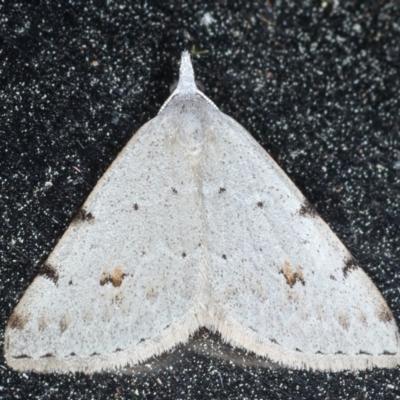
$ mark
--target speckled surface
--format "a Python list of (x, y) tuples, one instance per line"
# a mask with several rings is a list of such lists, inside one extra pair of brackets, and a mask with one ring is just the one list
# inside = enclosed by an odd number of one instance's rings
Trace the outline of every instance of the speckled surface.
[[(192, 50), (196, 75), (206, 87), (206, 93), (221, 109), (246, 127), (284, 169), (350, 250), (381, 291), (399, 323), (400, 319), (400, 113), (400, 4), (388, 1), (250, 2), (150, 1), (146, 2), (100, 1), (93, 5), (83, 2), (38, 2), (0, 3), (0, 289), (0, 343), (2, 347), (4, 327), (17, 302), (97, 181), (130, 137), (144, 122), (153, 117), (169, 94), (169, 87), (177, 77), (180, 53), (184, 49)], [(18, 374), (8, 368), (0, 356), (0, 399), (205, 399), (393, 399), (400, 398), (400, 369), (330, 374), (289, 370), (240, 361), (244, 354), (219, 344), (218, 338), (202, 334), (197, 345), (181, 347), (171, 354), (161, 357), (133, 374), (58, 375)]]

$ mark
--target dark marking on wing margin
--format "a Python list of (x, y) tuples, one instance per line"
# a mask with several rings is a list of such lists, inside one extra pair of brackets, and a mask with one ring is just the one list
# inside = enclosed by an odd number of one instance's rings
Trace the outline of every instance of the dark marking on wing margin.
[(383, 353), (379, 354), (380, 355), (391, 355), (393, 356), (398, 354), (396, 353), (394, 353), (387, 350), (384, 350)]
[(39, 357), (41, 358), (50, 358), (55, 356), (51, 353), (48, 353), (42, 356)]
[(226, 189), (222, 187), (219, 189), (219, 194), (221, 194), (227, 191), (226, 190)]
[(48, 279), (52, 281), (56, 284), (57, 284), (59, 277), (57, 270), (50, 264), (49, 263), (45, 263), (39, 272), (38, 276), (43, 276)]
[(350, 256), (350, 257), (346, 259), (344, 267), (342, 269), (344, 277), (345, 278), (347, 278), (350, 272), (351, 272), (359, 268), (359, 266), (358, 264), (352, 256)]
[(366, 351), (360, 350), (358, 354), (359, 355), (366, 355), (370, 356), (373, 354)]
[(309, 201), (305, 199), (298, 212), (300, 216), (306, 217), (310, 217), (315, 218), (319, 216), (318, 212), (317, 211)]
[(28, 321), (28, 317), (26, 315), (22, 315), (15, 312), (13, 312), (13, 314), (11, 316), (8, 324), (9, 328), (14, 329), (22, 330), (24, 328)]
[(94, 219), (94, 215), (90, 212), (88, 212), (83, 208), (81, 208), (77, 213), (74, 218), (73, 221), (73, 223), (89, 222), (93, 220)]
[(384, 306), (382, 306), (378, 313), (378, 317), (380, 321), (387, 323), (392, 321), (393, 320), (393, 316), (390, 309), (388, 307)]

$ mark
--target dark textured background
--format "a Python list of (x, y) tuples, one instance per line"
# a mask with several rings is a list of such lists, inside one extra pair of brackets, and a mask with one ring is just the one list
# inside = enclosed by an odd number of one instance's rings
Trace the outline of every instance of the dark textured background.
[[(221, 109), (245, 126), (283, 168), (351, 251), (379, 288), (399, 323), (400, 317), (399, 277), (400, 243), (400, 3), (392, 1), (209, 1), (84, 1), (54, 2), (49, 1), (0, 2), (0, 291), (0, 344), (2, 348), (4, 328), (12, 310), (100, 177), (134, 132), (145, 122), (154, 116), (169, 94), (169, 85), (177, 78), (180, 52), (186, 48), (197, 54), (193, 59), (196, 75), (206, 85), (206, 93)], [(181, 347), (171, 355), (155, 361), (157, 367), (134, 374), (57, 375), (19, 374), (10, 370), (0, 355), (0, 399), (206, 399), (400, 399), (399, 369), (330, 374), (234, 364), (229, 358), (212, 355), (213, 351), (198, 352)], [(204, 24), (205, 13), (210, 13), (212, 20), (209, 25)]]

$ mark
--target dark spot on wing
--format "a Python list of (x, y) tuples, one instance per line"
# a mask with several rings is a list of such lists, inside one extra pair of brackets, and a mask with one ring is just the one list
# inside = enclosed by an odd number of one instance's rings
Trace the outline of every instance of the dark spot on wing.
[(146, 341), (146, 339), (145, 338), (141, 338), (139, 342), (141, 343)]
[(336, 278), (332, 275), (330, 275), (330, 279), (333, 280), (335, 280), (336, 282)]
[(371, 356), (373, 354), (362, 350), (360, 350), (358, 354), (361, 355), (367, 355)]
[(26, 315), (21, 315), (15, 312), (13, 312), (8, 323), (9, 327), (9, 328), (14, 329), (22, 330), (25, 326), (27, 323), (29, 319)]
[(224, 254), (223, 253), (222, 257), (225, 261), (227, 258), (228, 257)]
[(296, 270), (294, 270), (290, 263), (287, 261), (285, 261), (283, 266), (278, 267), (278, 271), (284, 275), (287, 284), (292, 288), (297, 282), (297, 281), (301, 282), (304, 287), (305, 284), (305, 280), (302, 271), (301, 267), (300, 267)]
[(76, 356), (76, 354), (77, 353), (74, 352), (70, 353), (70, 356)]
[(339, 351), (335, 353), (337, 355), (344, 354), (342, 351)]
[(262, 201), (258, 201), (260, 202), (257, 202), (257, 205), (259, 208), (263, 208), (264, 204)]
[(307, 200), (305, 199), (298, 212), (300, 216), (307, 217), (312, 217), (314, 218), (318, 216), (318, 213), (311, 203)]
[(139, 208), (138, 204), (136, 202), (133, 206), (134, 210), (138, 210)]
[(345, 278), (347, 278), (348, 274), (354, 270), (358, 269), (359, 267), (358, 263), (355, 260), (351, 255), (350, 257), (345, 260), (345, 264), (343, 268), (342, 269), (344, 277)]
[(73, 285), (73, 283), (71, 279), (69, 282), (69, 285)]
[(227, 191), (226, 190), (225, 188), (220, 188), (219, 190), (219, 194), (221, 194)]
[(272, 338), (268, 339), (273, 343), (279, 345), (279, 344), (276, 339)]
[(100, 354), (96, 352), (95, 352), (91, 354), (89, 355), (91, 356), (99, 356)]
[(87, 212), (84, 208), (81, 208), (74, 217), (73, 222), (74, 223), (88, 222), (93, 220), (94, 218), (93, 214), (91, 212)]
[(296, 348), (295, 347), (295, 351), (300, 352), (302, 352), (300, 349)]
[(111, 276), (111, 282), (115, 288), (121, 286), (123, 280), (125, 276), (125, 274), (123, 274), (122, 270), (120, 267), (116, 267), (114, 270), (113, 274)]
[(186, 257), (186, 253), (184, 252), (182, 252), (182, 257), (185, 258)]
[(48, 279), (53, 281), (56, 285), (57, 284), (59, 277), (57, 270), (51, 265), (49, 263), (45, 263), (41, 269), (38, 274), (39, 276), (43, 276)]
[(120, 348), (118, 348), (113, 352), (119, 352), (124, 351)]
[(126, 275), (123, 272), (121, 267), (117, 266), (118, 267), (115, 267), (113, 272), (114, 273), (110, 274), (106, 272), (103, 272), (100, 279), (100, 285), (103, 286), (106, 284), (110, 283), (115, 287), (120, 287)]
[(18, 359), (22, 359), (31, 358), (31, 357), (25, 354), (21, 354), (23, 355), (16, 356), (12, 358)]
[(176, 194), (178, 193), (176, 189), (173, 187), (172, 186), (172, 191), (175, 195)]

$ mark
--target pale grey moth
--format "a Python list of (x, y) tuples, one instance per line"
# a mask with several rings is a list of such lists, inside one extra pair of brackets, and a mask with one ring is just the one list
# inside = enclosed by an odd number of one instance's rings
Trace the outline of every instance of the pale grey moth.
[(186, 51), (182, 56), (178, 86), (157, 115), (136, 133), (103, 176), (13, 312), (5, 331), (5, 355), (8, 365), (17, 370), (52, 372), (83, 371), (87, 373), (133, 365), (169, 350), (188, 339), (200, 326), (219, 333), (226, 342), (288, 367), (327, 371), (350, 370), (396, 366), (400, 361), (398, 328), (391, 312), (382, 296), (348, 251), (280, 168), (243, 127), (222, 112), (195, 86), (193, 70), (189, 55)]

